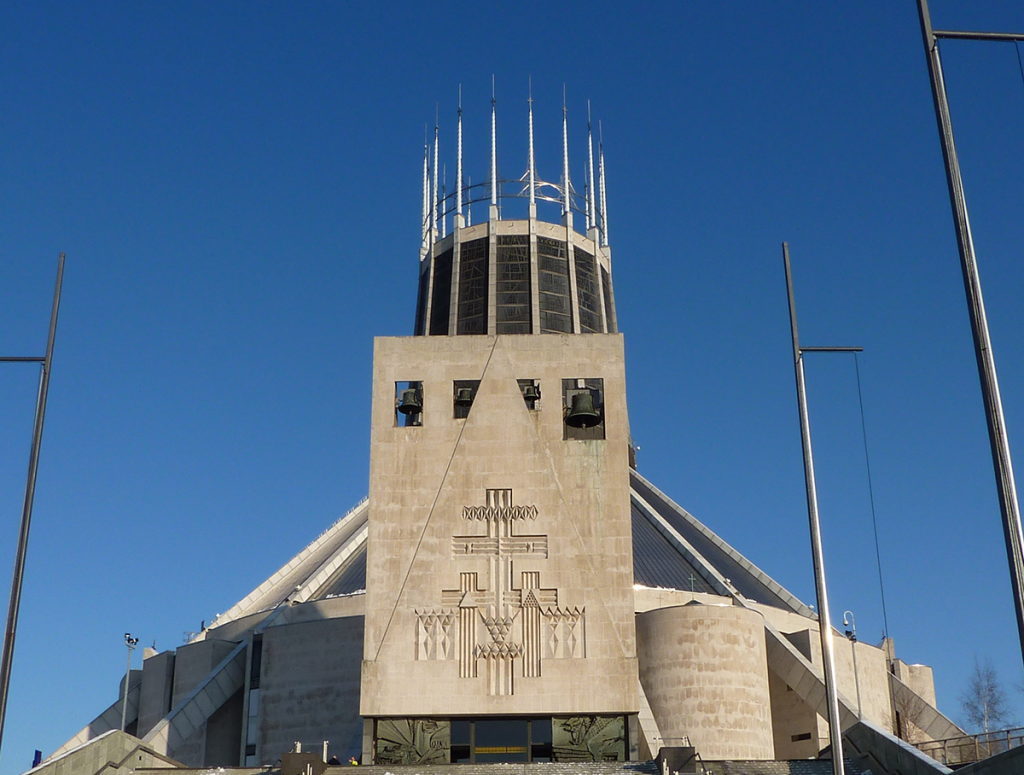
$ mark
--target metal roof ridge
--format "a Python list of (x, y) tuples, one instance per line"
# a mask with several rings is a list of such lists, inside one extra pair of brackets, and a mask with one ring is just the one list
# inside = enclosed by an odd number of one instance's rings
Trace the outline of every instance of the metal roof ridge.
[(306, 577), (294, 598), (297, 603), (307, 602), (318, 598), (317, 594), (341, 566), (361, 548), (367, 544), (368, 534), (368, 521), (353, 532), (343, 543), (310, 574)]
[[(363, 498), (360, 502), (320, 534), (261, 584), (239, 601), (226, 612), (217, 616), (208, 626), (208, 630), (221, 626), (241, 617), (259, 599), (267, 594), (300, 564), (345, 526), (368, 509), (368, 498)], [(344, 547), (349, 541), (345, 541), (340, 548)], [(273, 608), (266, 605), (265, 609)]]
[(653, 524), (656, 529), (664, 535), (673, 546), (702, 576), (705, 582), (711, 586), (718, 594), (728, 597), (738, 597), (739, 593), (712, 564), (702, 555), (660, 514), (638, 493), (631, 488), (630, 497), (640, 508), (645, 517)]
[(668, 506), (726, 554), (751, 576), (787, 604), (795, 613), (812, 618), (816, 616), (813, 610), (715, 533), (634, 469), (631, 469), (630, 476), (636, 478)]

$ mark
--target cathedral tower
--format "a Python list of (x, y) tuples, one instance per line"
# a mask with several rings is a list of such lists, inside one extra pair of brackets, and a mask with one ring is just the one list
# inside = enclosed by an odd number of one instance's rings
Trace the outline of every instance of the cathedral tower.
[[(423, 226), (415, 336), (375, 341), (365, 636), (360, 710), (365, 724), (364, 759), (382, 763), (557, 760), (629, 759), (639, 701), (634, 622), (628, 426), (622, 337), (616, 331), (603, 185), (595, 186), (591, 150), (584, 198), (570, 184), (565, 113), (563, 117), (563, 176), (557, 185), (535, 177), (530, 109), (530, 159), (522, 181), (497, 180), (493, 103), (491, 177), (487, 184), (462, 188), (461, 109), (456, 191), (438, 200), (436, 138), (433, 169), (425, 151)], [(502, 219), (504, 199), (526, 198), (526, 219)], [(554, 224), (537, 218), (537, 199), (561, 205), (561, 220)], [(469, 226), (472, 203), (487, 207), (488, 219)], [(586, 234), (574, 229), (574, 216), (586, 221)]]

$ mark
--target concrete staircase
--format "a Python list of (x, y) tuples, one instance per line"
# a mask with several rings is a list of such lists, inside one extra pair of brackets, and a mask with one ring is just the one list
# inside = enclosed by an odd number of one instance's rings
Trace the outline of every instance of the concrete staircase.
[(392, 766), (377, 765), (353, 767), (349, 766), (327, 767), (325, 775), (405, 775), (658, 775), (658, 768), (653, 761), (641, 762), (515, 763), (427, 765), (421, 766), (412, 765)]

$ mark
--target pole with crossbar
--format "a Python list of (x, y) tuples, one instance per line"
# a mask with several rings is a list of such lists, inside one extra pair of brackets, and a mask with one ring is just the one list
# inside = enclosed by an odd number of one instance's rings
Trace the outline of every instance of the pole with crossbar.
[(1022, 656), (1024, 659), (1024, 537), (1005, 420), (1001, 400), (994, 357), (982, 295), (980, 279), (968, 214), (963, 183), (953, 135), (950, 112), (937, 41), (941, 38), (1007, 41), (1023, 41), (1024, 34), (933, 30), (926, 0), (918, 0), (919, 15), (947, 176), (947, 180), (974, 343), (1001, 511)]
[(57, 324), (64, 268), (65, 254), (60, 253), (46, 352), (43, 357), (2, 357), (0, 362), (38, 362), (42, 363), (36, 406), (25, 495), (13, 574), (12, 585), (2, 652), (0, 659), (0, 750), (2, 750), (3, 733), (21, 594), (42, 436), (53, 350)]
[(826, 583), (809, 423), (804, 372), (803, 357), (804, 352), (860, 352), (862, 347), (800, 347), (788, 245), (783, 242), (783, 254), (790, 316), (796, 384), (803, 453), (808, 512), (822, 654), (822, 662), (831, 746), (831, 752), (834, 775), (844, 775), (842, 732), (836, 681), (834, 647)]

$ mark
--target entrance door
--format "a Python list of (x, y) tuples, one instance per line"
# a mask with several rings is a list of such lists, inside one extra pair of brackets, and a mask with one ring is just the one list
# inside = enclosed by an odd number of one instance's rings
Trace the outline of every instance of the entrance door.
[(450, 751), (452, 763), (495, 763), (546, 762), (552, 760), (552, 723), (550, 718), (485, 718), (481, 719), (451, 719), (451, 746)]
[(474, 750), (476, 763), (500, 762), (511, 763), (528, 762), (528, 721), (524, 719), (479, 719), (475, 721)]

